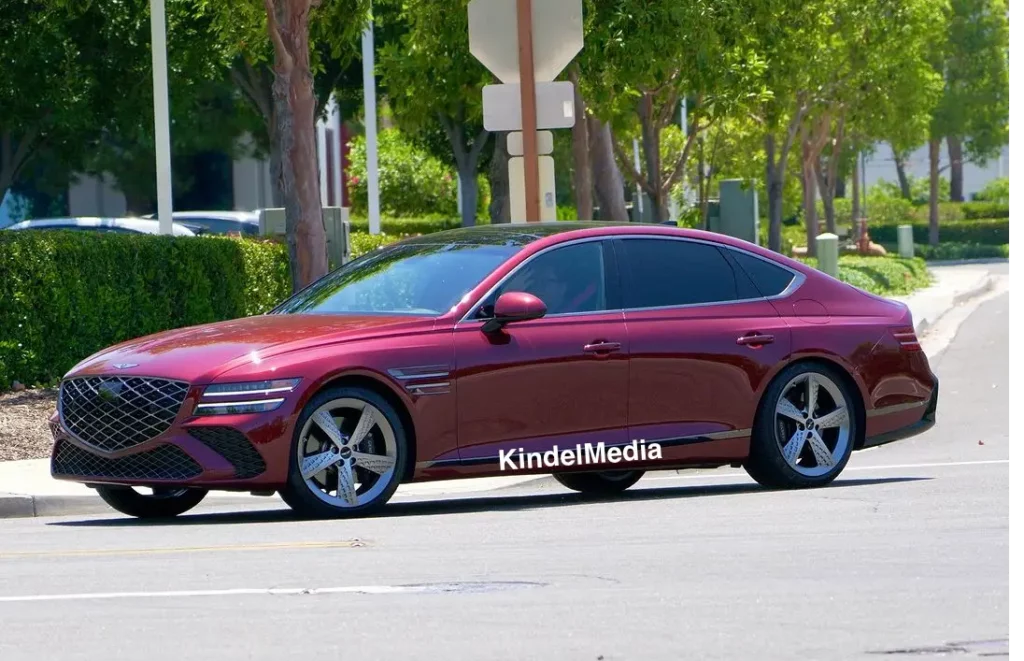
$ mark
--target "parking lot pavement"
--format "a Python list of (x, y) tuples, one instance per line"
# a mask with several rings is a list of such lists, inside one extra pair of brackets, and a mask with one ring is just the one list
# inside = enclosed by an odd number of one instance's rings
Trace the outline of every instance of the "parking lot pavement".
[(187, 515), (172, 524), (150, 524), (109, 516), (0, 520), (0, 660), (41, 659), (263, 659), (280, 658), (525, 659), (724, 659), (975, 658), (1008, 655), (1009, 468), (1007, 331), (1008, 295), (1003, 292), (975, 309), (934, 363), (942, 384), (938, 425), (920, 437), (858, 454), (831, 488), (803, 491), (765, 491), (734, 469), (683, 474), (653, 473), (619, 499), (595, 502), (565, 491), (546, 479), (479, 493), (401, 498), (378, 517), (351, 521), (305, 522), (276, 506)]

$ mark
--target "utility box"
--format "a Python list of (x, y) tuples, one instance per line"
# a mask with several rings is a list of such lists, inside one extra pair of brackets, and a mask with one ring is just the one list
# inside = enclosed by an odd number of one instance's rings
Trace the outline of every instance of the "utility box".
[[(322, 211), (325, 231), (327, 236), (327, 250), (329, 262), (332, 269), (337, 268), (347, 263), (351, 258), (351, 225), (349, 219), (349, 209), (345, 207), (324, 207)], [(259, 230), (261, 236), (286, 236), (285, 210), (281, 208), (258, 209)]]
[(707, 215), (706, 224), (707, 230), (712, 232), (721, 233), (720, 227), (721, 223), (720, 204), (718, 200), (710, 199), (712, 200), (708, 200), (707, 209)]
[(746, 187), (743, 180), (734, 179), (720, 181), (719, 210), (718, 229), (711, 230), (756, 244), (759, 244), (759, 221), (757, 192), (754, 183), (750, 181)]

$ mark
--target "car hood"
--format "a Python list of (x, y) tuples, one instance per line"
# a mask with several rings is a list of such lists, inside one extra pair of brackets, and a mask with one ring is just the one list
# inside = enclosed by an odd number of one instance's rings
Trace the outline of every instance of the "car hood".
[(152, 376), (202, 383), (211, 379), (234, 361), (245, 358), (260, 361), (282, 353), (329, 344), (433, 327), (433, 318), (401, 316), (363, 315), (313, 315), (309, 314), (257, 316), (167, 331), (124, 342), (94, 354), (74, 367), (66, 377), (117, 373), (129, 375)]

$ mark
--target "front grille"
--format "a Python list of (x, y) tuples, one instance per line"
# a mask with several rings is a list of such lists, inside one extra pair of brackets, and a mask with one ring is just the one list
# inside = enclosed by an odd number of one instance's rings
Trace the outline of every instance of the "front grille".
[(235, 467), (235, 477), (241, 479), (256, 477), (266, 471), (266, 465), (261, 455), (242, 432), (228, 427), (195, 427), (189, 429), (189, 434), (202, 442), (230, 462)]
[(169, 428), (181, 407), (188, 392), (189, 384), (171, 380), (135, 377), (106, 376), (73, 378), (62, 382), (60, 389), (60, 414), (63, 425), (81, 441), (107, 451), (116, 451), (132, 447), (157, 436)]
[(198, 476), (202, 471), (201, 466), (177, 446), (171, 445), (163, 445), (151, 450), (115, 459), (106, 458), (93, 454), (66, 441), (58, 441), (52, 462), (52, 470), (55, 475), (61, 475), (94, 478), (138, 480), (187, 480)]

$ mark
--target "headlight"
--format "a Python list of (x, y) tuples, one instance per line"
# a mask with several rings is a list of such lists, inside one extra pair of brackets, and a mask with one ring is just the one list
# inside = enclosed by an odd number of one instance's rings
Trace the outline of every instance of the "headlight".
[[(266, 412), (277, 409), (285, 400), (281, 395), (293, 391), (301, 379), (282, 379), (254, 382), (215, 384), (206, 387), (195, 411), (197, 415), (223, 415)], [(244, 397), (243, 401), (219, 401), (223, 398)], [(269, 395), (280, 395), (275, 397), (266, 397)]]

